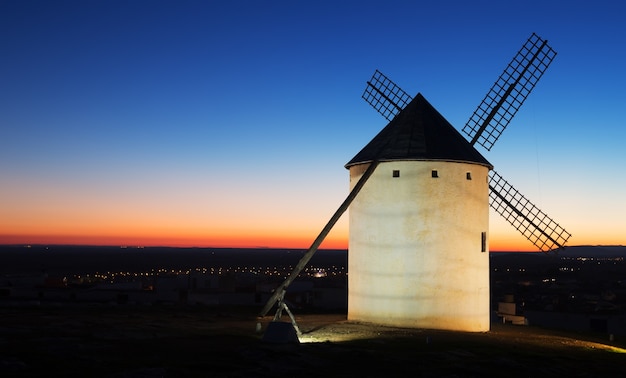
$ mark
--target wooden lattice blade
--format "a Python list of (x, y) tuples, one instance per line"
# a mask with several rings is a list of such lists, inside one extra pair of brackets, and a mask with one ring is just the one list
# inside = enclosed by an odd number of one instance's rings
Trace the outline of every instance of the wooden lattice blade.
[(479, 105), (462, 130), (469, 138), (472, 144), (478, 143), (489, 151), (493, 146), (548, 67), (556, 55), (555, 51), (547, 44), (547, 40), (543, 40), (533, 33), (512, 60)]
[(413, 98), (378, 70), (377, 69), (368, 83), (362, 96), (369, 104), (390, 122)]
[(555, 249), (563, 248), (565, 244), (571, 235), (562, 227), (534, 205), (513, 187), (496, 172), (491, 170), (489, 179), (490, 195), (490, 205), (496, 212), (502, 216), (525, 237), (543, 252), (548, 252)]

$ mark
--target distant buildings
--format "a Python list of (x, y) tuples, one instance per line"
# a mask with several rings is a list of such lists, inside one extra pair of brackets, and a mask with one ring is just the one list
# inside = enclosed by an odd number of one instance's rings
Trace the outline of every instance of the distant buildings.
[[(272, 292), (293, 269), (291, 265), (257, 267), (240, 265), (219, 267), (200, 267), (192, 269), (158, 269), (147, 272), (122, 271), (76, 275), (69, 277), (50, 277), (46, 274), (6, 276), (0, 281), (0, 305), (39, 304), (46, 303), (152, 305), (164, 304), (205, 305), (230, 305), (261, 306), (267, 301)], [(332, 265), (321, 267), (310, 267), (304, 270), (301, 276), (290, 288), (286, 299), (291, 302), (294, 309), (307, 308), (345, 310), (347, 303), (347, 292), (345, 267)]]

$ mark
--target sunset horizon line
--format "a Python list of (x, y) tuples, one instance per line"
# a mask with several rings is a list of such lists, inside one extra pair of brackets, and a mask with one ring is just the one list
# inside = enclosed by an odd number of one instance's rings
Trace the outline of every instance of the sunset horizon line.
[[(60, 243), (52, 243), (38, 242), (34, 243), (16, 242), (0, 242), (0, 247), (22, 247), (26, 248), (33, 247), (76, 247), (134, 249), (156, 249), (160, 248), (177, 249), (238, 249), (281, 250), (299, 250), (303, 251), (308, 250), (310, 246), (305, 247), (301, 246), (244, 245), (205, 245), (183, 244), (152, 244), (118, 243), (120, 244), (108, 243), (104, 244), (98, 243), (74, 243), (70, 242)], [(526, 249), (501, 248), (491, 249), (488, 252), (501, 253), (542, 253), (542, 251)], [(583, 245), (568, 245), (563, 248), (574, 247), (624, 247), (624, 245), (585, 244)], [(349, 246), (329, 246), (317, 248), (320, 250), (328, 250), (349, 251)]]

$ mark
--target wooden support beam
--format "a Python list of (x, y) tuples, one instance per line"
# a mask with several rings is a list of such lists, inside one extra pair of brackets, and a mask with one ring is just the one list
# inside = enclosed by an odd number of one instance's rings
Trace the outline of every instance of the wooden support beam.
[(348, 208), (351, 203), (374, 171), (378, 164), (378, 160), (374, 160), (363, 174), (357, 183), (353, 188), (345, 200), (333, 215), (312, 244), (308, 250), (285, 281), (277, 288), (258, 316), (264, 317), (279, 299), (281, 295), (299, 274), (304, 268), (317, 250), (325, 238), (342, 215)]

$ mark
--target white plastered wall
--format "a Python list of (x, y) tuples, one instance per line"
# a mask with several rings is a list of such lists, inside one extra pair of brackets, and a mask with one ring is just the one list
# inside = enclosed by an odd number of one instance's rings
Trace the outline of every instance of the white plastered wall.
[[(490, 318), (489, 287), (488, 220), (489, 213), (488, 182), (488, 168), (477, 164), (437, 161), (382, 161), (349, 208), (350, 226), (348, 269), (348, 319), (393, 326), (471, 331), (488, 331)], [(350, 183), (353, 187), (369, 164), (350, 166)], [(432, 177), (432, 170), (437, 170), (437, 178)], [(393, 171), (398, 171), (399, 177), (394, 177)]]

